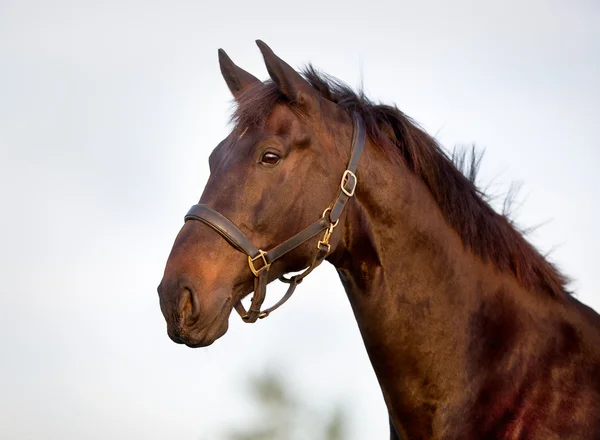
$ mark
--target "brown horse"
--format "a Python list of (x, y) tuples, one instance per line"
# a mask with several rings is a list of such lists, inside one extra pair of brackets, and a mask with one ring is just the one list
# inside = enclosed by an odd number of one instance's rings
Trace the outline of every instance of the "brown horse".
[[(464, 176), (433, 139), (395, 107), (374, 104), (337, 81), (309, 69), (301, 75), (274, 54), (268, 46), (258, 40), (271, 80), (263, 83), (234, 64), (223, 51), (219, 51), (221, 71), (237, 103), (234, 131), (216, 147), (209, 159), (211, 174), (198, 205), (191, 209), (173, 247), (158, 291), (170, 338), (192, 347), (208, 346), (225, 333), (234, 306), (248, 323), (269, 314), (260, 309), (267, 283), (292, 271), (311, 270), (325, 259), (336, 267), (349, 299), (389, 412), (392, 439), (600, 439), (600, 316), (569, 294), (563, 276), (530, 245), (505, 217), (493, 211), (470, 179)], [(249, 312), (241, 306), (240, 300), (255, 290)], [(291, 293), (304, 275), (289, 279)]]

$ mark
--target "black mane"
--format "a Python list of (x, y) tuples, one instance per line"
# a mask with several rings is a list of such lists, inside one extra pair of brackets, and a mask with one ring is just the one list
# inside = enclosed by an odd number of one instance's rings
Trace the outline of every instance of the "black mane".
[[(369, 138), (393, 159), (399, 159), (426, 184), (439, 206), (448, 224), (458, 232), (464, 244), (485, 261), (492, 261), (500, 270), (510, 271), (525, 288), (546, 292), (555, 298), (563, 298), (570, 294), (565, 290), (566, 278), (531, 245), (504, 215), (498, 213), (489, 205), (483, 192), (476, 187), (475, 182), (480, 157), (473, 153), (467, 167), (464, 154), (454, 154), (450, 158), (433, 138), (424, 131), (411, 119), (394, 106), (373, 103), (361, 91), (355, 92), (352, 88), (336, 79), (319, 72), (310, 65), (300, 73), (319, 93), (321, 97), (335, 103), (350, 114), (358, 113), (365, 122)], [(249, 89), (238, 98), (238, 105), (231, 119), (240, 127), (261, 126), (277, 103), (284, 103), (299, 111), (278, 88), (275, 84), (269, 81), (262, 86)]]

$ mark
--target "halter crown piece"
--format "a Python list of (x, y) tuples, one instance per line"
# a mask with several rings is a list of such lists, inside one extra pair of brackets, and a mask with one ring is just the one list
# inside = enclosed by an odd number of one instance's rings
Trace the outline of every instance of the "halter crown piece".
[[(358, 181), (355, 172), (365, 145), (366, 135), (363, 119), (356, 113), (354, 119), (351, 157), (347, 168), (344, 172), (339, 187), (338, 194), (332, 203), (325, 209), (321, 218), (300, 232), (268, 251), (257, 249), (247, 237), (234, 223), (218, 212), (203, 204), (197, 204), (191, 207), (185, 217), (185, 221), (192, 220), (201, 221), (212, 228), (230, 243), (233, 247), (247, 255), (249, 268), (255, 277), (254, 286), (254, 293), (249, 310), (247, 312), (240, 300), (235, 305), (236, 310), (244, 321), (250, 323), (256, 322), (258, 318), (264, 318), (287, 301), (292, 295), (297, 285), (311, 272), (321, 264), (330, 251), (329, 240), (334, 229), (337, 225), (345, 204), (354, 195)], [(300, 245), (324, 231), (324, 235), (317, 243), (317, 251), (311, 263), (303, 272), (288, 279), (283, 276), (279, 277), (281, 281), (289, 284), (289, 288), (283, 297), (273, 306), (261, 312), (261, 307), (266, 296), (266, 288), (268, 281), (268, 273), (272, 263)]]

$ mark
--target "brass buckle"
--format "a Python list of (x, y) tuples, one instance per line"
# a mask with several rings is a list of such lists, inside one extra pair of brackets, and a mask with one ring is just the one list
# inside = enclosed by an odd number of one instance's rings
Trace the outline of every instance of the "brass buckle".
[(330, 252), (330, 244), (324, 241), (319, 241), (318, 244), (317, 249), (320, 250), (322, 246), (326, 246), (327, 248), (326, 254)]
[[(351, 171), (347, 169), (344, 173), (341, 180), (340, 187), (343, 193), (349, 197), (351, 197), (354, 195), (357, 184), (357, 178), (355, 174)], [(350, 191), (346, 190), (346, 189), (344, 185), (346, 182), (351, 182), (353, 183), (352, 187)]]
[[(259, 273), (266, 269), (267, 271), (270, 267), (270, 265), (267, 261), (265, 256), (266, 252), (262, 250), (259, 250), (259, 255), (253, 258), (249, 256), (248, 255), (248, 260), (249, 266), (253, 274), (257, 277), (259, 276)], [(261, 257), (264, 264), (264, 265), (257, 270), (254, 266), (254, 261), (255, 261)]]

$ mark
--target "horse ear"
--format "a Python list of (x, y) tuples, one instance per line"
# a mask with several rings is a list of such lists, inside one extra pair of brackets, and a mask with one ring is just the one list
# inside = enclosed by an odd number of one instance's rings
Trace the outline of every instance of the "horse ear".
[(246, 71), (240, 68), (235, 64), (233, 62), (223, 49), (218, 49), (220, 69), (227, 85), (236, 100), (242, 92), (253, 84), (262, 83), (259, 79)]
[(255, 40), (263, 56), (269, 75), (278, 86), (281, 91), (293, 102), (309, 108), (317, 107), (318, 97), (316, 90), (298, 73), (288, 64), (282, 60), (261, 40)]

